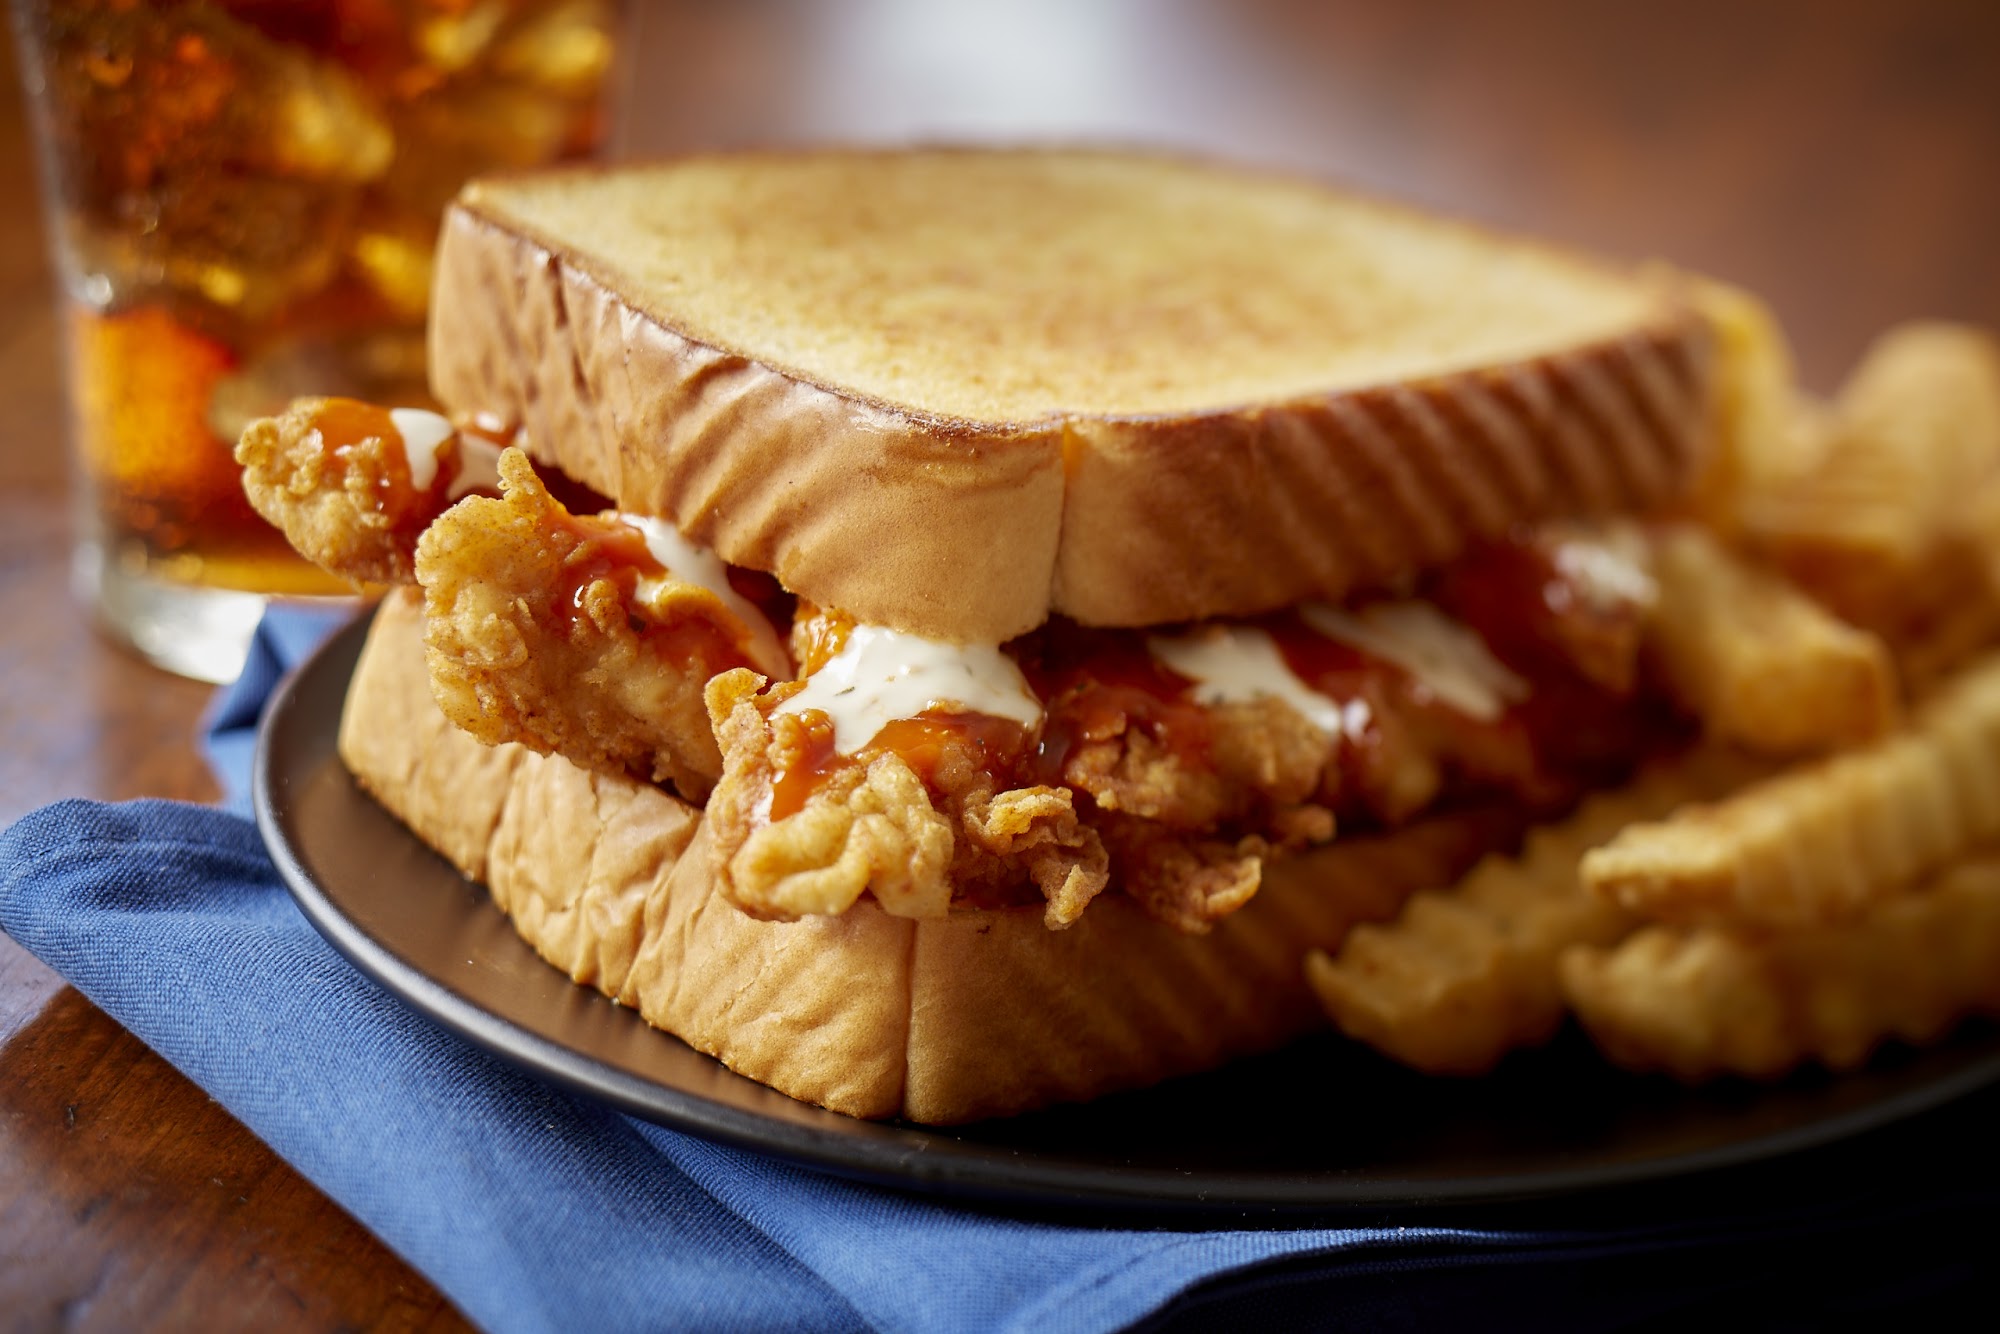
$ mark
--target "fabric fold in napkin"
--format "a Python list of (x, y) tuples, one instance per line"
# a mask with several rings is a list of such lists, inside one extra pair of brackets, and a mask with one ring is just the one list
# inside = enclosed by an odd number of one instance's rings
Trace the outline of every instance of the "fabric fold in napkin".
[[(354, 970), (294, 910), (248, 821), (227, 811), (151, 800), (112, 806), (72, 800), (42, 809), (0, 835), (0, 926), (178, 1068), (435, 1283), (475, 1322), (494, 1331), (668, 1329), (1105, 1330), (1141, 1321), (1227, 1327), (1255, 1319), (1391, 1330), (1524, 1323), (1559, 1329), (1761, 1314), (1780, 1323), (1929, 1308), (1980, 1279), (1987, 1223), (2000, 1196), (1987, 1094), (1927, 1119), (1920, 1135), (1882, 1136), (1781, 1180), (1726, 1174), (1693, 1201), (1627, 1207), (1595, 1195), (1523, 1211), (1357, 1217), (1331, 1225), (1164, 1228), (1013, 1218), (845, 1181), (652, 1126), (538, 1082), (420, 1018)], [(250, 669), (211, 709), (208, 746), (232, 800), (247, 792), (250, 729), (279, 672), (333, 626), (274, 611), (260, 631)]]

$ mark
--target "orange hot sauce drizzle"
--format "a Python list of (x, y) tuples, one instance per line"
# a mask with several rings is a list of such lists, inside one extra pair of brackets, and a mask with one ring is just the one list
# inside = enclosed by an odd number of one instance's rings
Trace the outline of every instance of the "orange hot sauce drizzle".
[(1096, 630), (1063, 623), (1049, 625), (1021, 657), (1022, 667), (1037, 695), (1045, 702), (1045, 718), (1032, 769), (1039, 784), (1061, 785), (1068, 756), (1080, 745), (1115, 738), (1131, 727), (1145, 731), (1159, 745), (1196, 764), (1208, 753), (1213, 727), (1208, 711), (1188, 698), (1194, 683), (1157, 661), (1138, 632)]
[(1681, 740), (1685, 721), (1645, 688), (1612, 690), (1582, 674), (1572, 653), (1575, 643), (1629, 635), (1639, 613), (1633, 608), (1598, 609), (1556, 565), (1549, 545), (1528, 536), (1482, 545), (1430, 579), (1425, 593), (1444, 610), (1477, 633), (1501, 662), (1531, 683), (1531, 694), (1508, 714), (1525, 733), (1536, 763), (1543, 771), (1592, 778), (1620, 773), (1637, 757)]
[[(1206, 710), (1186, 698), (1192, 683), (1154, 660), (1140, 636), (1056, 624), (1021, 644), (1016, 657), (1046, 712), (1040, 731), (991, 715), (930, 710), (914, 718), (893, 720), (851, 756), (836, 752), (831, 721), (813, 710), (803, 714), (800, 740), (773, 776), (769, 817), (774, 821), (796, 812), (838, 769), (894, 753), (931, 787), (949, 756), (961, 754), (991, 775), (996, 791), (1032, 784), (1059, 786), (1066, 757), (1080, 744), (1114, 738), (1130, 727), (1141, 727), (1162, 744), (1193, 760), (1205, 755), (1212, 729)], [(809, 674), (840, 649), (852, 624), (844, 618), (820, 614), (808, 623), (802, 666)]]
[(455, 434), (438, 447), (438, 471), (430, 487), (420, 492), (415, 487), (402, 437), (388, 409), (347, 397), (327, 399), (315, 412), (311, 421), (321, 440), (323, 473), (331, 479), (341, 476), (349, 451), (371, 439), (382, 440), (382, 473), (374, 498), (377, 511), (389, 519), (395, 540), (406, 549), (412, 549), (422, 532), (443, 509), (452, 483), (461, 468), (460, 444)]
[(836, 770), (851, 762), (836, 751), (834, 723), (823, 712), (809, 710), (800, 715), (796, 746), (789, 751), (785, 763), (774, 771), (771, 783), (768, 817), (771, 821), (781, 820), (799, 811)]
[(749, 632), (724, 610), (721, 619), (689, 614), (659, 620), (638, 600), (637, 589), (643, 579), (669, 577), (669, 570), (655, 557), (640, 531), (619, 520), (557, 511), (551, 524), (568, 538), (569, 550), (563, 561), (563, 577), (548, 608), (559, 630), (575, 639), (585, 590), (601, 580), (612, 584), (622, 599), (629, 625), (647, 647), (666, 662), (694, 665), (704, 679), (748, 661), (743, 646)]
[(839, 769), (865, 766), (883, 754), (895, 754), (926, 784), (934, 787), (938, 771), (953, 752), (968, 753), (972, 761), (994, 777), (996, 788), (1005, 789), (1021, 760), (1029, 754), (1031, 731), (1011, 720), (981, 714), (928, 711), (916, 717), (889, 721), (868, 743), (849, 755), (840, 755), (835, 746), (834, 727), (824, 714), (812, 709), (799, 716), (802, 726), (799, 741), (773, 776), (768, 817), (775, 822), (797, 812)]

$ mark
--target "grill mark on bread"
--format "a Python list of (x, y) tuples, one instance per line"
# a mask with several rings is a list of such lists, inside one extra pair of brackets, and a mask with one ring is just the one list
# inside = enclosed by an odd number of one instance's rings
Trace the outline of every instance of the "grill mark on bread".
[(1668, 472), (1701, 448), (1701, 422), (1698, 413), (1698, 401), (1692, 381), (1692, 369), (1678, 347), (1651, 336), (1637, 335), (1624, 341), (1619, 348), (1629, 369), (1628, 378), (1641, 411), (1648, 416), (1653, 436)]
[(1540, 513), (1549, 505), (1555, 481), (1548, 469), (1537, 465), (1532, 444), (1518, 416), (1507, 408), (1489, 383), (1490, 376), (1470, 377), (1452, 391), (1449, 402), (1461, 414), (1469, 429), (1483, 444), (1519, 513)]
[(1456, 447), (1431, 395), (1408, 386), (1396, 386), (1378, 399), (1385, 415), (1392, 414), (1401, 426), (1394, 434), (1409, 442), (1411, 459), (1419, 469), (1427, 473), (1434, 488), (1474, 535), (1493, 538), (1507, 531), (1511, 517), (1491, 472), (1492, 462), (1485, 449)]
[(1639, 505), (1666, 492), (1664, 462), (1644, 416), (1638, 411), (1627, 388), (1609, 368), (1616, 351), (1606, 350), (1593, 357), (1579, 359), (1565, 370), (1564, 379), (1577, 404), (1596, 429), (1601, 441), (1600, 455), (1607, 458), (1622, 481), (1625, 505)]
[(1550, 458), (1551, 470), (1567, 484), (1566, 489), (1584, 513), (1602, 513), (1614, 509), (1618, 491), (1605, 463), (1597, 451), (1598, 442), (1588, 436), (1572, 415), (1559, 412), (1558, 379), (1546, 364), (1536, 363), (1513, 368), (1507, 375), (1506, 388), (1541, 434), (1555, 445)]
[[(1347, 588), (1382, 576), (1394, 567), (1394, 550), (1361, 510), (1348, 469), (1325, 467), (1323, 434), (1312, 429), (1303, 415), (1271, 414), (1263, 420), (1265, 448), (1273, 462), (1269, 492), (1278, 516), (1273, 530), (1281, 534), (1282, 549), (1296, 552), (1312, 586), (1321, 589)], [(1330, 530), (1340, 532), (1340, 541), (1313, 540), (1312, 533)]]
[(1398, 532), (1409, 535), (1414, 554), (1421, 560), (1440, 560), (1450, 555), (1457, 541), (1434, 504), (1430, 503), (1415, 467), (1356, 399), (1335, 399), (1329, 407), (1347, 438), (1357, 447), (1358, 462), (1379, 481), (1380, 492), (1393, 505), (1402, 521)]

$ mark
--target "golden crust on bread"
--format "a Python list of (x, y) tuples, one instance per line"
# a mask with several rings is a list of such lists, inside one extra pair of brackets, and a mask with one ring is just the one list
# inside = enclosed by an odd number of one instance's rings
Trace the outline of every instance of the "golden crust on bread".
[(700, 812), (653, 786), (595, 774), (514, 745), (487, 748), (450, 725), (431, 703), (415, 598), (397, 594), (383, 604), (355, 675), (341, 729), (341, 755), (364, 788), (467, 874), (484, 881), (525, 938), (550, 962), (738, 1071), (796, 1097), (854, 1115), (947, 1123), (1008, 1114), (1154, 1082), (1278, 1044), (1319, 1022), (1300, 967), (1307, 949), (1334, 947), (1354, 921), (1388, 918), (1412, 891), (1447, 882), (1518, 828), (1518, 818), (1485, 811), (1432, 820), (1385, 838), (1354, 838), (1270, 867), (1256, 901), (1200, 939), (1180, 935), (1119, 896), (1107, 896), (1066, 932), (1047, 931), (1040, 907), (956, 912), (937, 920), (894, 919), (868, 901), (839, 916), (766, 923), (741, 914), (715, 890)]
[[(960, 642), (1002, 642), (1061, 612), (1089, 624), (1137, 625), (1253, 612), (1402, 579), (1518, 522), (1662, 506), (1687, 489), (1707, 429), (1708, 331), (1671, 280), (1634, 278), (1554, 252), (1316, 187), (1172, 159), (1055, 151), (737, 158), (472, 186), (444, 222), (431, 331), (433, 388), (455, 410), (498, 412), (525, 425), (539, 457), (636, 511), (662, 515), (731, 562), (772, 572), (793, 592), (871, 623)], [(860, 248), (761, 248), (750, 271), (781, 312), (727, 322), (702, 291), (730, 280), (730, 203), (708, 199), (714, 230), (678, 232), (658, 201), (730, 190), (844, 217), (853, 197), (877, 201)], [(1007, 208), (896, 209), (894, 199), (948, 198), (967, 180)], [(1017, 308), (1024, 290), (1071, 317), (1027, 320)], [(1050, 243), (1073, 228), (1104, 264)], [(790, 215), (757, 220), (780, 240), (799, 224)], [(1083, 337), (1117, 311), (1119, 341)], [(1203, 336), (1154, 346), (1191, 320)], [(735, 184), (702, 186), (719, 169)]]

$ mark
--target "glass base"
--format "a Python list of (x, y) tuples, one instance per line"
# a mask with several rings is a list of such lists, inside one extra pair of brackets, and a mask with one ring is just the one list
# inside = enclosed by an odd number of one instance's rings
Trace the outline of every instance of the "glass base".
[(78, 596), (95, 609), (101, 627), (157, 666), (182, 676), (214, 683), (232, 682), (239, 674), (257, 624), (271, 599), (262, 594), (184, 584), (123, 568), (95, 542), (85, 541), (77, 546), (72, 574)]

